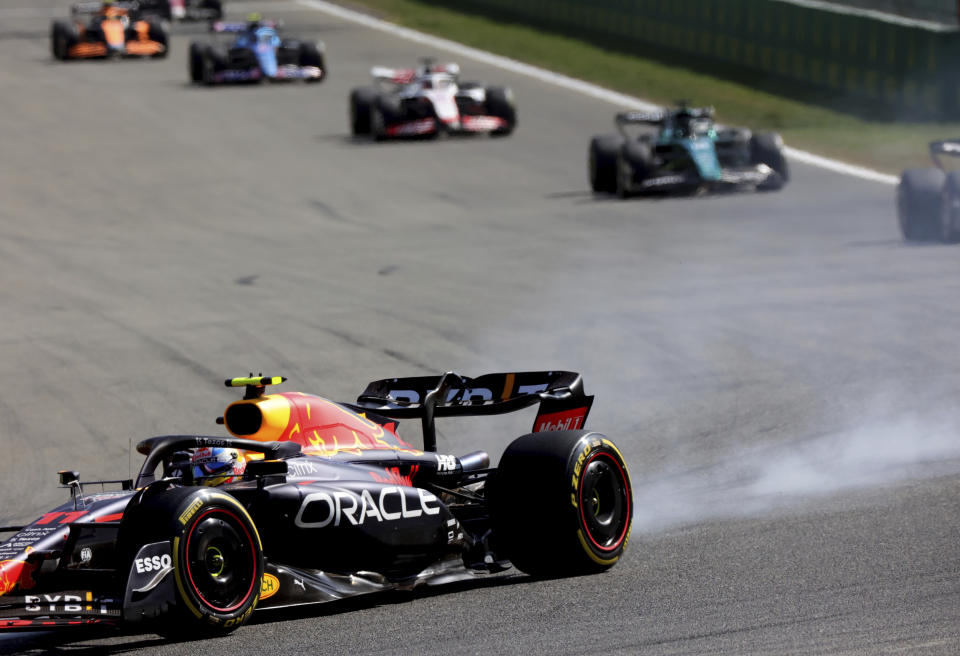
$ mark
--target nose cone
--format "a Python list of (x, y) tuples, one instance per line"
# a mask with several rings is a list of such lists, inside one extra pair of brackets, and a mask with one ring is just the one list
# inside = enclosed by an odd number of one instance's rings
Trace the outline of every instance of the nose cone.
[(278, 66), (275, 49), (267, 44), (259, 44), (256, 49), (258, 62), (261, 71), (263, 75), (269, 78), (273, 78), (277, 76)]
[(112, 51), (121, 52), (125, 50), (125, 31), (122, 22), (118, 20), (105, 20), (101, 25), (107, 46)]
[(454, 93), (444, 90), (433, 90), (426, 92), (427, 97), (431, 100), (435, 112), (438, 118), (445, 124), (455, 126), (459, 125), (460, 116)]
[(13, 591), (18, 587), (28, 589), (33, 587), (32, 573), (36, 569), (35, 565), (25, 562), (25, 560), (6, 560), (0, 562), (0, 595), (5, 595)]

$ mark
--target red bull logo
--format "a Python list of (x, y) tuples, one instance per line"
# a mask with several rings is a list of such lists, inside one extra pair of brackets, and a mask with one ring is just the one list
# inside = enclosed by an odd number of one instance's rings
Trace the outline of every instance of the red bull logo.
[(32, 575), (36, 568), (36, 565), (29, 563), (24, 560), (5, 560), (0, 562), (0, 596), (6, 595), (13, 591), (18, 587), (25, 589), (31, 589), (35, 584)]

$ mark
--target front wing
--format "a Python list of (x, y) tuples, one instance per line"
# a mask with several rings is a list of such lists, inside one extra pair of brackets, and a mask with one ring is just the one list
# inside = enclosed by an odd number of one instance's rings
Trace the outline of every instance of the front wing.
[(167, 46), (157, 41), (146, 39), (130, 39), (126, 43), (123, 51), (112, 52), (104, 41), (80, 41), (67, 48), (67, 59), (80, 59), (103, 58), (113, 55), (124, 57), (148, 57), (163, 53)]
[(719, 177), (714, 180), (704, 179), (695, 172), (673, 173), (659, 173), (644, 179), (638, 183), (633, 191), (643, 192), (666, 191), (674, 189), (688, 189), (692, 187), (704, 186), (717, 189), (757, 186), (765, 183), (778, 174), (766, 165), (761, 164), (754, 167), (738, 169), (723, 169)]
[(241, 69), (226, 69), (214, 72), (211, 82), (218, 83), (229, 83), (252, 82), (264, 80), (284, 81), (301, 80), (317, 80), (323, 77), (324, 71), (318, 67), (312, 66), (300, 66), (292, 64), (278, 66), (277, 75), (273, 77), (269, 77), (263, 74), (259, 68)]
[[(175, 580), (169, 558), (170, 546), (169, 541), (142, 546), (132, 567), (124, 599), (91, 590), (74, 590), (50, 591), (0, 597), (0, 632), (102, 628), (117, 628), (124, 624), (157, 617), (164, 613), (174, 601), (173, 587)], [(266, 562), (257, 610), (273, 609), (328, 602), (386, 590), (410, 589), (424, 585), (437, 585), (487, 576), (489, 572), (465, 568), (460, 556), (451, 556), (433, 564), (414, 577), (401, 581), (394, 581), (371, 571), (345, 574), (293, 567)], [(143, 563), (151, 560), (160, 563), (160, 568), (137, 571), (136, 561)]]
[(395, 123), (386, 126), (385, 133), (387, 137), (411, 137), (432, 135), (441, 132), (456, 134), (465, 134), (488, 133), (509, 127), (507, 123), (503, 118), (486, 115), (463, 115), (459, 121), (445, 123), (433, 117), (423, 118)]

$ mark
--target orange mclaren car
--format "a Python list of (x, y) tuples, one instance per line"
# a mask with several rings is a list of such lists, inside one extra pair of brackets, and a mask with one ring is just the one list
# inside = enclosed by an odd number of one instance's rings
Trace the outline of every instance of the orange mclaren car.
[(51, 30), (51, 45), (53, 56), (60, 60), (91, 58), (130, 57), (166, 57), (168, 50), (168, 35), (159, 17), (142, 14), (138, 2), (95, 2), (75, 4), (71, 9), (71, 21), (55, 20)]

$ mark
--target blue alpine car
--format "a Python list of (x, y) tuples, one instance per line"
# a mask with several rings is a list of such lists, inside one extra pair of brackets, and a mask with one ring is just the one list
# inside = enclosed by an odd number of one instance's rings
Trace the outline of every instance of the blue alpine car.
[(213, 22), (210, 30), (217, 35), (227, 35), (231, 38), (225, 41), (207, 43), (191, 42), (189, 54), (189, 71), (192, 82), (208, 84), (293, 80), (312, 82), (322, 81), (326, 75), (324, 56), (324, 47), (322, 43), (281, 37), (276, 21), (262, 21), (258, 16), (252, 16), (245, 22)]

